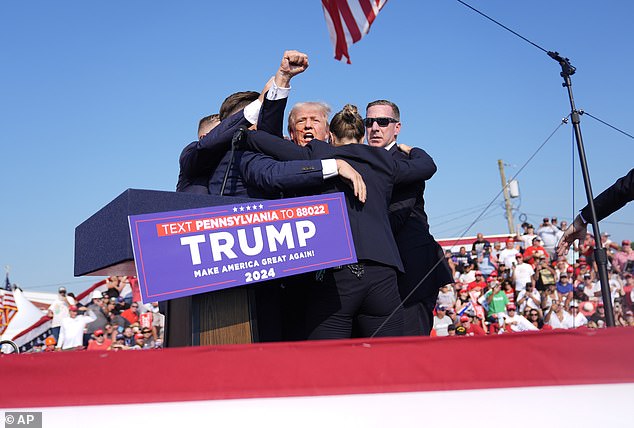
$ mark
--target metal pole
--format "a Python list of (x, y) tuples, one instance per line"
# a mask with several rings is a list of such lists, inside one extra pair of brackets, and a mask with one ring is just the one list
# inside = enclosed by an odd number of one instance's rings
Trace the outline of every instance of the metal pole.
[(512, 206), (510, 200), (508, 185), (505, 175), (503, 160), (498, 159), (498, 165), (502, 184), (505, 203), (506, 216), (508, 224), (509, 232), (511, 234), (515, 234), (513, 218), (512, 213)]
[(598, 270), (601, 287), (602, 298), (605, 309), (606, 323), (608, 327), (614, 327), (615, 324), (611, 294), (607, 272), (607, 257), (606, 252), (602, 245), (600, 237), (600, 232), (595, 209), (592, 190), (586, 159), (582, 135), (580, 125), (580, 114), (575, 105), (572, 90), (572, 85), (570, 77), (576, 70), (569, 62), (568, 58), (563, 58), (556, 52), (548, 52), (549, 56), (559, 62), (562, 69), (561, 75), (564, 80), (563, 86), (567, 88), (571, 109), (571, 117), (580, 160), (586, 195), (591, 213), (591, 219), (585, 219), (592, 223), (596, 246), (594, 252)]

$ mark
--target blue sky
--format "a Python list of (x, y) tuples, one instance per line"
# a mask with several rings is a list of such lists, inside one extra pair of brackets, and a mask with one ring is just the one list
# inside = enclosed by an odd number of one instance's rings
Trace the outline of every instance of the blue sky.
[[(0, 89), (1, 204), (0, 225), (0, 264), (11, 266), (11, 279), (30, 291), (52, 291), (61, 283), (78, 292), (96, 279), (73, 277), (74, 228), (127, 188), (174, 190), (180, 150), (195, 138), (198, 118), (217, 111), (222, 99), (236, 90), (259, 90), (276, 69), (284, 49), (299, 49), (310, 55), (310, 69), (294, 80), (290, 103), (305, 100), (327, 101), (335, 111), (348, 102), (364, 107), (371, 99), (388, 98), (400, 105), (403, 126), (399, 141), (428, 150), (440, 169), (427, 185), (426, 198), (432, 229), (437, 238), (459, 236), (501, 189), (496, 159), (505, 160), (507, 177), (514, 175), (571, 110), (557, 64), (543, 53), (454, 1), (389, 1), (366, 37), (350, 49), (352, 64), (335, 61), (320, 2), (282, 0), (233, 2), (188, 1), (184, 2), (114, 1), (103, 3), (72, 1), (1, 2), (0, 7), (0, 35), (2, 54)], [(634, 3), (627, 0), (604, 2), (474, 0), (471, 4), (543, 47), (566, 55), (577, 68), (572, 84), (578, 107), (632, 134), (634, 43)], [(562, 126), (519, 176), (521, 195), (513, 204), (535, 224), (545, 215), (570, 220), (585, 200), (578, 159), (573, 153), (571, 125)], [(595, 195), (633, 167), (633, 141), (586, 116), (582, 116), (582, 130)], [(630, 205), (601, 224), (617, 240), (634, 237), (634, 205)], [(500, 197), (468, 233), (505, 233), (507, 226)]]

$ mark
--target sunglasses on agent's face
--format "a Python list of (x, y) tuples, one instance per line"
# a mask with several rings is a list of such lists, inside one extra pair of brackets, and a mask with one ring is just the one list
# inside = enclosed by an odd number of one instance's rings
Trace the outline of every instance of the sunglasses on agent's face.
[(376, 122), (379, 126), (380, 127), (386, 127), (391, 123), (398, 123), (398, 120), (388, 117), (374, 117), (370, 118), (366, 118), (364, 119), (364, 123), (367, 128), (371, 128), (372, 127), (374, 122)]

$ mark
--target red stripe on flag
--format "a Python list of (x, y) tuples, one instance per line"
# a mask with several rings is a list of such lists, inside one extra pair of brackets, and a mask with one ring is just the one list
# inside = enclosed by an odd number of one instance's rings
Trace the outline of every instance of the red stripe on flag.
[[(371, 25), (376, 17), (377, 15), (375, 14), (371, 4), (371, 0), (359, 0), (359, 3), (365, 15), (369, 25)], [(377, 8), (379, 0), (376, 0)], [(368, 30), (369, 32), (369, 27)]]
[(358, 25), (352, 13), (347, 0), (337, 0), (338, 7), (343, 18), (354, 43), (355, 43), (361, 39), (362, 35)]
[(335, 0), (322, 0), (322, 4), (334, 27), (335, 33), (335, 59), (341, 60), (344, 55), (347, 59), (347, 63), (351, 63), (348, 51), (344, 32), (340, 18), (339, 11)]

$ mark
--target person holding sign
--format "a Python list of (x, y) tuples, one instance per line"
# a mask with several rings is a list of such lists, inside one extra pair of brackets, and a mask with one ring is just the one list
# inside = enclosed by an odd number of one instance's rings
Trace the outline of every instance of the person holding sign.
[(347, 209), (358, 262), (340, 267), (326, 270), (321, 281), (310, 285), (310, 297), (307, 311), (308, 339), (351, 338), (352, 326), (356, 320), (361, 336), (399, 336), (403, 334), (403, 314), (396, 281), (396, 271), (404, 271), (388, 218), (388, 206), (394, 185), (409, 183), (429, 179), (437, 169), (431, 158), (424, 150), (401, 145), (400, 149), (409, 156), (405, 159), (394, 159), (385, 149), (362, 145), (365, 132), (365, 125), (355, 106), (347, 105), (332, 118), (330, 126), (332, 145), (312, 138), (304, 147), (290, 144), (281, 138), (261, 131), (247, 132), (246, 145), (250, 150), (259, 151), (283, 161), (337, 158), (345, 160), (363, 177), (367, 191), (366, 203), (362, 203), (356, 198), (352, 189), (340, 180), (332, 180), (315, 189), (314, 193), (343, 192), (346, 197)]

